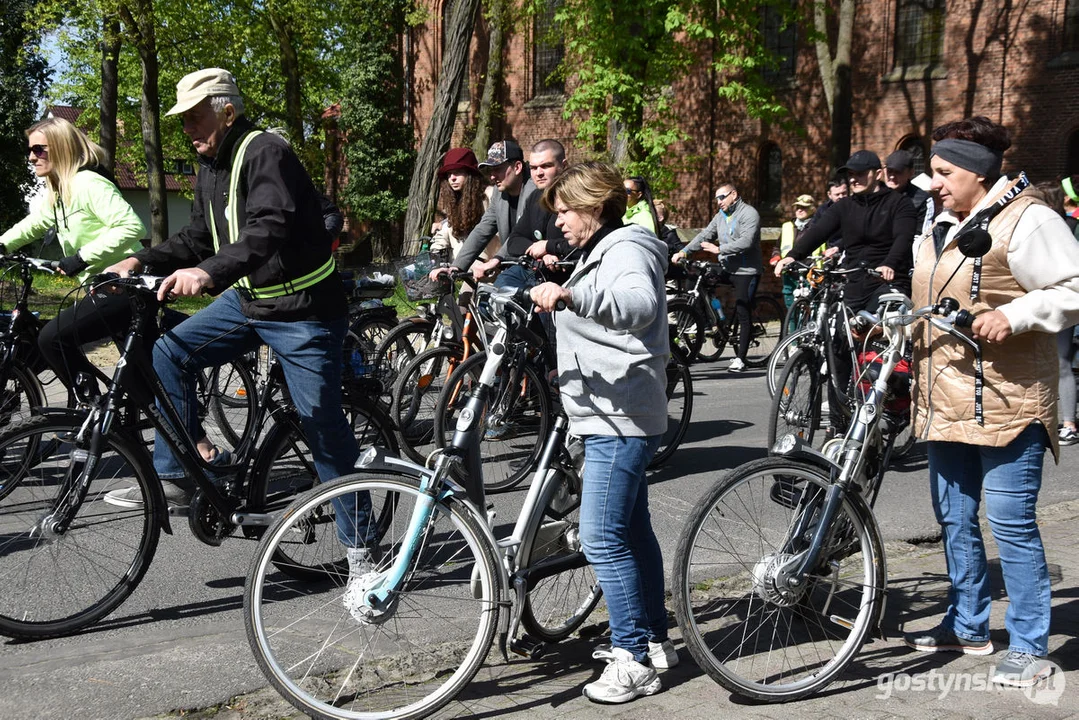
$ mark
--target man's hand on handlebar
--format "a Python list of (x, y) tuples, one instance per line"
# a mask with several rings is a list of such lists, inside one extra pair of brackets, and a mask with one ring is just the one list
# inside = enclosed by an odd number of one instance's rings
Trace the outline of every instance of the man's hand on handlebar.
[(795, 259), (789, 256), (787, 256), (778, 260), (774, 268), (774, 274), (776, 277), (780, 277), (784, 271), (785, 268), (795, 262)]
[(998, 310), (992, 310), (977, 315), (973, 322), (971, 329), (975, 339), (984, 340), (990, 343), (1000, 343), (1006, 340), (1012, 333), (1012, 328), (1006, 316)]
[(882, 266), (875, 267), (876, 271), (884, 281), (891, 282), (895, 277), (895, 273), (894, 269), (888, 266)]
[(104, 274), (113, 273), (121, 277), (127, 277), (142, 272), (143, 268), (142, 264), (136, 257), (128, 257), (100, 271)]
[(539, 240), (531, 244), (526, 251), (527, 255), (535, 259), (543, 259), (547, 254), (547, 240)]
[(530, 289), (529, 295), (538, 310), (544, 312), (550, 312), (560, 309), (559, 305), (560, 301), (566, 308), (572, 308), (572, 292), (556, 283), (550, 282), (545, 282)]
[(213, 288), (214, 284), (212, 278), (203, 270), (196, 267), (179, 269), (167, 277), (162, 281), (157, 294), (158, 300), (163, 302), (171, 297), (185, 297), (201, 295), (205, 290)]
[(481, 281), (492, 278), (498, 274), (498, 269), (501, 263), (500, 259), (496, 257), (473, 266), (473, 276), (477, 281)]

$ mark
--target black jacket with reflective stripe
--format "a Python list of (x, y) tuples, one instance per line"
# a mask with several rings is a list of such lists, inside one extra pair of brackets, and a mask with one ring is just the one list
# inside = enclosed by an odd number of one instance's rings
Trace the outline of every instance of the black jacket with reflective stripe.
[[(320, 195), (296, 155), (281, 138), (266, 132), (254, 138), (246, 150), (237, 197), (239, 231), (236, 243), (231, 243), (226, 213), (234, 153), (242, 139), (256, 128), (243, 116), (228, 130), (214, 159), (201, 156), (190, 223), (160, 245), (141, 251), (134, 256), (156, 273), (165, 274), (184, 267), (197, 266), (208, 273), (215, 283), (211, 293), (217, 295), (246, 275), (255, 287), (267, 287), (302, 277), (323, 265), (329, 257), (331, 241), (324, 228)], [(335, 272), (315, 286), (283, 297), (254, 300), (244, 298), (241, 309), (248, 318), (278, 321), (329, 320), (347, 316), (347, 298), (339, 275)], [(216, 253), (208, 222), (211, 203), (221, 248)]]

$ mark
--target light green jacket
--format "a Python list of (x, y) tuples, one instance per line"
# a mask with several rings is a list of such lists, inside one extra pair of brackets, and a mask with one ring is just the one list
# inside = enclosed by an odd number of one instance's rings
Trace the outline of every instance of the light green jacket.
[(624, 224), (637, 224), (649, 230), (656, 235), (656, 230), (652, 216), (647, 202), (641, 200), (634, 205), (628, 207), (622, 219)]
[(64, 257), (78, 253), (89, 266), (78, 276), (81, 280), (128, 256), (141, 247), (140, 240), (145, 234), (145, 227), (130, 205), (122, 196), (115, 184), (96, 172), (86, 169), (77, 172), (73, 181), (71, 197), (58, 201), (53, 208), (42, 202), (25, 218), (0, 236), (0, 242), (9, 253), (40, 238), (52, 227), (57, 227), (57, 235)]

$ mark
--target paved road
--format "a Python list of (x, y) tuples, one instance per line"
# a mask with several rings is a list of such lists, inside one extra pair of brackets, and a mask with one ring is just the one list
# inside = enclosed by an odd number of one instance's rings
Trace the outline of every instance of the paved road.
[[(97, 627), (79, 636), (36, 643), (5, 643), (0, 654), (1, 720), (78, 718), (84, 720), (152, 717), (180, 709), (209, 707), (265, 685), (248, 649), (241, 622), (243, 582), (255, 545), (243, 540), (228, 541), (221, 549), (198, 544), (181, 524), (174, 536), (164, 536), (155, 563), (133, 598)], [(668, 566), (687, 511), (724, 470), (765, 454), (766, 395), (760, 373), (728, 375), (722, 363), (694, 368), (696, 386), (694, 421), (685, 445), (668, 467), (655, 475), (650, 505)], [(906, 466), (888, 475), (878, 506), (879, 520), (888, 541), (923, 540), (938, 535), (927, 496), (924, 456), (916, 450)], [(1079, 498), (1079, 480), (1067, 461), (1079, 458), (1079, 451), (1065, 447), (1065, 464), (1047, 468), (1042, 504), (1049, 505)], [(500, 520), (513, 517), (514, 494), (497, 497)], [(496, 689), (500, 693), (522, 690), (523, 681)], [(668, 715), (672, 709), (660, 703), (650, 708)], [(642, 716), (626, 707), (628, 718)]]

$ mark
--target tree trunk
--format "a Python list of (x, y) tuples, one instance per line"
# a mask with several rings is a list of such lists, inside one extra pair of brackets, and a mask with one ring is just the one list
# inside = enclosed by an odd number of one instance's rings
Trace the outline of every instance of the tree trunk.
[(502, 83), (504, 34), (503, 29), (506, 23), (506, 15), (505, 0), (490, 0), (490, 22), (488, 56), (484, 85), (478, 110), (476, 125), (476, 133), (471, 147), (478, 157), (484, 157), (489, 146), (497, 95)]
[(834, 51), (828, 41), (827, 0), (814, 0), (814, 26), (819, 38), (814, 44), (831, 122), (831, 137), (830, 158), (833, 169), (841, 166), (849, 158), (851, 146), (852, 122), (851, 50), (855, 12), (855, 0), (840, 0), (838, 26)]
[(285, 82), (286, 121), (292, 146), (306, 159), (303, 149), (305, 144), (302, 104), (302, 97), (299, 62), (292, 35), (288, 27), (288, 19), (280, 16), (274, 8), (267, 8), (267, 15), (279, 46), (281, 69)]
[(417, 155), (409, 190), (410, 201), (405, 219), (403, 252), (407, 255), (418, 253), (419, 238), (427, 234), (425, 230), (429, 229), (437, 197), (437, 171), (441, 157), (448, 148), (451, 141), (460, 89), (465, 73), (479, 0), (456, 0), (447, 26), (442, 66), (432, 114)]
[(153, 0), (131, 0), (121, 6), (121, 14), (140, 56), (142, 71), (141, 104), (141, 124), (144, 152), (147, 165), (147, 180), (151, 221), (151, 238), (154, 245), (161, 243), (168, 237), (168, 211), (159, 123), (160, 102), (158, 85), (159, 73), (154, 24)]
[(115, 172), (115, 165), (117, 138), (118, 59), (121, 47), (120, 21), (115, 15), (109, 15), (104, 18), (102, 42), (101, 67), (100, 127), (100, 143), (107, 153), (106, 167), (111, 172)]

